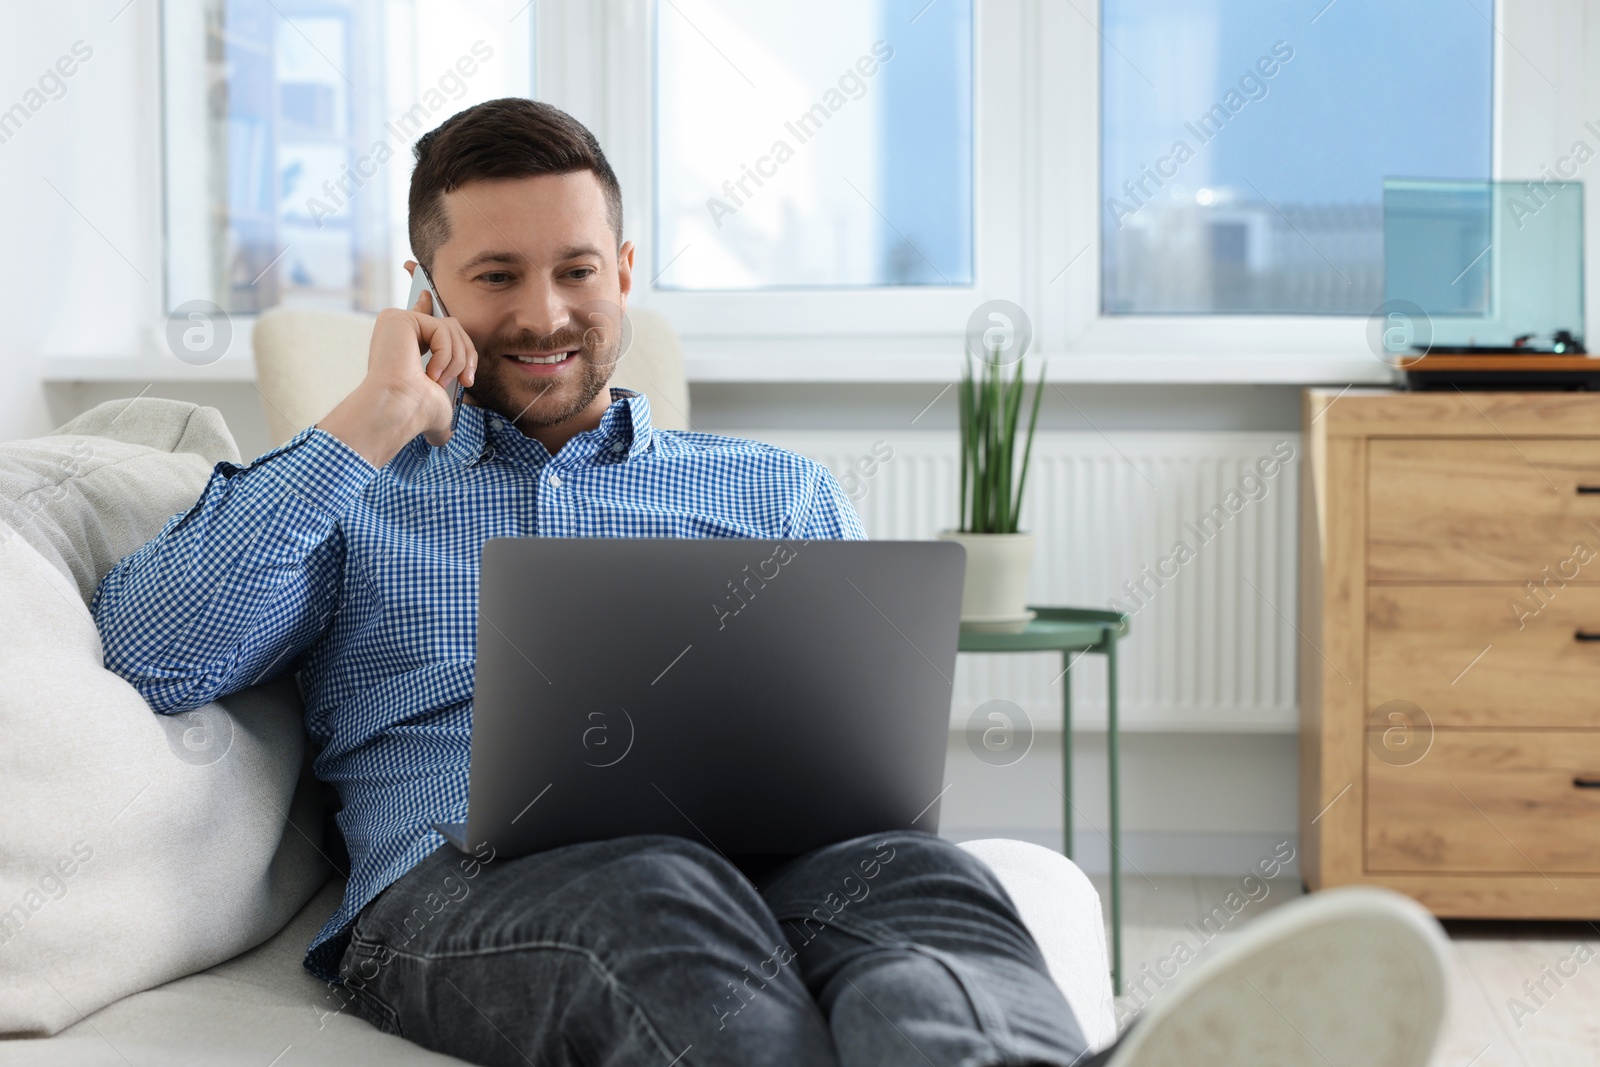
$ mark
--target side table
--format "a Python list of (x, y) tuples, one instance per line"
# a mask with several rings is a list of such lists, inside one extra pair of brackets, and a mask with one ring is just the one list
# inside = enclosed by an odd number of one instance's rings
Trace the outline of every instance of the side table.
[(1107, 658), (1107, 749), (1110, 815), (1109, 846), (1112, 922), (1112, 975), (1115, 994), (1122, 994), (1121, 874), (1117, 684), (1117, 641), (1129, 632), (1129, 616), (1108, 610), (1030, 606), (1038, 615), (1019, 633), (1002, 633), (961, 630), (958, 647), (959, 652), (1011, 653), (1057, 651), (1062, 654), (1062, 714), (1064, 854), (1072, 858), (1074, 807), (1072, 800), (1071, 668), (1075, 654), (1100, 653)]

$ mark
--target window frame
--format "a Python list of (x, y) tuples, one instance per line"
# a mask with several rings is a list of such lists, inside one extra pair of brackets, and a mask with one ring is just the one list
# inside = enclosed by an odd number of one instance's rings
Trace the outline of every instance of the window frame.
[[(659, 289), (652, 283), (672, 253), (652, 246), (655, 229), (654, 22), (661, 5), (651, 0), (623, 0), (597, 12), (580, 0), (543, 0), (540, 39), (565, 38), (569, 57), (560, 70), (541, 53), (539, 94), (592, 126), (623, 186), (626, 211), (625, 237), (636, 244), (632, 305), (659, 312), (671, 320), (684, 341), (691, 378), (731, 380), (871, 380), (886, 366), (891, 374), (924, 374), (932, 366), (940, 379), (959, 372), (960, 340), (972, 310), (986, 298), (1018, 299), (1025, 286), (1023, 258), (1016, 254), (1022, 227), (1022, 193), (1027, 183), (1021, 156), (1023, 79), (1021, 69), (1008, 59), (1022, 44), (1025, 24), (1018, 5), (974, 2), (974, 158), (973, 165), (974, 285), (694, 291)], [(571, 62), (587, 45), (590, 64)]]
[[(1116, 382), (1388, 383), (1393, 372), (1368, 349), (1365, 318), (1344, 316), (1100, 315), (1100, 9), (1088, 0), (974, 0), (974, 286), (693, 292), (657, 290), (650, 284), (662, 256), (651, 246), (654, 168), (652, 19), (660, 0), (538, 0), (523, 17), (535, 18), (535, 95), (573, 113), (600, 137), (624, 187), (628, 237), (637, 244), (633, 306), (660, 311), (673, 322), (683, 342), (688, 376), (692, 381), (947, 382), (960, 373), (963, 329), (971, 312), (985, 299), (1010, 299), (1029, 311), (1034, 331), (1033, 354), (1048, 357), (1050, 380)], [(1600, 150), (1600, 136), (1584, 133), (1585, 119), (1600, 127), (1600, 18), (1587, 18), (1583, 0), (1467, 0), (1495, 23), (1492, 176), (1522, 181), (1563, 156), (1580, 135)], [(1585, 308), (1600, 309), (1600, 270), (1585, 268)], [(169, 213), (161, 237), (169, 257), (196, 235), (173, 230)], [(1586, 248), (1600, 250), (1600, 213), (1585, 205)], [(1577, 180), (1600, 181), (1600, 160), (1581, 171)], [(163, 193), (176, 193), (163, 151)], [(249, 316), (235, 316), (236, 333), (248, 338)], [(170, 79), (157, 104), (166, 115)], [(173, 263), (162, 270), (170, 286)]]
[[(640, 240), (633, 303), (667, 314), (682, 334), (690, 376), (696, 380), (943, 381), (958, 373), (965, 317), (983, 300), (1002, 296), (1023, 305), (1034, 321), (1034, 352), (1050, 358), (1049, 378), (1062, 381), (1389, 382), (1393, 371), (1369, 349), (1365, 317), (1286, 315), (1103, 315), (1100, 311), (1100, 7), (1075, 0), (975, 0), (975, 286), (965, 288), (683, 293), (652, 288), (659, 253)], [(1600, 28), (1585, 22), (1581, 0), (1501, 0), (1489, 8), (1471, 0), (1495, 25), (1491, 174), (1527, 176), (1562, 153), (1555, 116), (1581, 117), (1600, 46)], [(592, 106), (589, 115), (623, 181), (632, 237), (653, 232), (652, 19), (658, 0), (623, 0), (605, 17), (590, 20), (591, 45), (612, 62), (588, 65), (588, 85), (540, 85), (543, 98)], [(1503, 117), (1506, 111), (1546, 115), (1545, 128), (1520, 122), (1509, 139)], [(544, 14), (554, 17), (583, 0), (543, 0)], [(1517, 39), (1522, 53), (1552, 58), (1536, 72), (1507, 39)], [(1588, 307), (1600, 292), (1600, 272), (1587, 271)], [(541, 37), (564, 40), (570, 57), (581, 51), (553, 25)], [(1585, 87), (1563, 91), (1543, 83), (1543, 73), (1558, 85)], [(540, 71), (552, 69), (541, 53)]]
[[(165, 350), (163, 335), (169, 315), (178, 304), (197, 298), (212, 300), (215, 290), (210, 261), (213, 233), (210, 213), (209, 174), (205, 167), (172, 167), (171, 161), (186, 154), (204, 158), (209, 152), (207, 86), (186, 78), (172, 77), (175, 40), (204, 40), (204, 5), (195, 0), (158, 0), (153, 28), (160, 75), (154, 99), (155, 120), (161, 133), (159, 165), (159, 216), (162, 282), (158, 302), (159, 318), (147, 326), (153, 348)], [(234, 335), (224, 361), (253, 359), (251, 336), (258, 313), (250, 311), (226, 311)], [(526, 7), (507, 0), (516, 13), (509, 22), (533, 35), (528, 55), (532, 62), (539, 49), (538, 10), (543, 0), (528, 0)], [(385, 227), (395, 256), (389, 281), (394, 282), (403, 262), (411, 256), (403, 217), (386, 220)], [(186, 73), (204, 69), (207, 60), (188, 55), (177, 66)], [(407, 168), (394, 202), (402, 207), (411, 169)], [(392, 171), (386, 166), (368, 180), (392, 181)], [(531, 92), (535, 91), (537, 66), (533, 77), (521, 79)], [(409, 161), (409, 147), (390, 158)], [(278, 16), (292, 25), (291, 16), (278, 11)], [(370, 314), (374, 312), (350, 310), (351, 314)], [(403, 296), (403, 285), (393, 288)]]
[[(1142, 372), (1161, 369), (1186, 381), (1392, 382), (1394, 373), (1369, 347), (1365, 316), (1109, 315), (1100, 314), (1099, 6), (1079, 14), (1070, 0), (1066, 6), (1043, 4), (1038, 36), (1040, 53), (1069, 54), (1076, 60), (1043, 67), (1039, 136), (1048, 156), (1044, 171), (1069, 174), (1061, 195), (1043, 198), (1037, 206), (1047, 244), (1090, 248), (1083, 258), (1094, 263), (1093, 279), (1079, 281), (1067, 295), (1034, 293), (1045, 322), (1039, 334), (1047, 351), (1062, 354), (1071, 365), (1065, 373), (1095, 380), (1146, 380)], [(1494, 25), (1491, 133), (1491, 177), (1498, 180), (1531, 178), (1565, 154), (1587, 117), (1600, 118), (1600, 19), (1586, 19), (1582, 0), (1466, 0)], [(1600, 273), (1585, 266), (1586, 318), (1600, 308)], [(1585, 203), (1586, 262), (1600, 250), (1600, 225)], [(1070, 136), (1053, 143), (1042, 135), (1051, 127), (1070, 129)], [(1590, 186), (1600, 179), (1600, 165), (1590, 177)]]
[[(1038, 135), (1046, 153), (1045, 173), (1064, 173), (1061, 195), (1043, 197), (1038, 205), (1046, 245), (1081, 249), (1089, 266), (1066, 294), (1039, 292), (1032, 294), (1043, 312), (1042, 340), (1047, 352), (1058, 353), (1088, 376), (1099, 378), (1115, 361), (1126, 361), (1130, 379), (1141, 367), (1188, 371), (1179, 381), (1227, 381), (1270, 370), (1269, 381), (1342, 381), (1388, 383), (1394, 374), (1369, 348), (1365, 316), (1267, 315), (1106, 315), (1101, 313), (1100, 64), (1099, 3), (1087, 12), (1069, 3), (1041, 6), (1038, 39), (1041, 54), (1069, 55), (1071, 60), (1042, 66)], [(1571, 28), (1575, 5), (1542, 24), (1531, 0), (1501, 0), (1498, 10), (1478, 11), (1496, 21), (1491, 123), (1491, 176), (1519, 172), (1549, 147), (1533, 140), (1508, 146), (1502, 132), (1507, 100), (1529, 99), (1532, 107), (1551, 105), (1527, 83), (1539, 77), (1527, 68), (1506, 70), (1502, 12), (1509, 8), (1529, 37), (1552, 43)], [(1051, 141), (1043, 135), (1049, 128), (1068, 129), (1069, 136)], [(1313, 4), (1307, 11), (1308, 19), (1319, 13)]]

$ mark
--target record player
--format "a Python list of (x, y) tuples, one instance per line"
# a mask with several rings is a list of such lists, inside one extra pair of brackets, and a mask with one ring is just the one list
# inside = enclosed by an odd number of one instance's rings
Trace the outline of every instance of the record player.
[(1385, 303), (1373, 317), (1372, 345), (1407, 388), (1516, 389), (1600, 389), (1600, 358), (1588, 355), (1584, 341), (1582, 184), (1576, 181), (1484, 182), (1389, 179), (1384, 182)]

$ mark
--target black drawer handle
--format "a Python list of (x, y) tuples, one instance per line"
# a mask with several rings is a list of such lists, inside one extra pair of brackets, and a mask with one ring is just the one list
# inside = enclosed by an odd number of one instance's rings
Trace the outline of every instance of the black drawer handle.
[(1600, 642), (1600, 633), (1592, 632), (1581, 629), (1575, 630), (1574, 639), (1580, 642)]
[(1600, 777), (1574, 777), (1573, 784), (1575, 788), (1588, 789), (1600, 789)]
[(1577, 493), (1581, 495), (1586, 494), (1600, 494), (1600, 485), (1585, 485), (1579, 484), (1576, 488)]

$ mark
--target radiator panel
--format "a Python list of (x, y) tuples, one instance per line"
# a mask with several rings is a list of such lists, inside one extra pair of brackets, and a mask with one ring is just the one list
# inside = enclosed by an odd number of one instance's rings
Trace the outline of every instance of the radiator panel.
[[(1269, 433), (1041, 433), (1036, 437), (1021, 526), (1041, 534), (1030, 581), (1030, 602), (1097, 607), (1115, 606), (1132, 614), (1131, 635), (1122, 645), (1120, 707), (1124, 730), (1293, 731), (1296, 727), (1296, 556), (1299, 435)], [(851, 497), (871, 537), (879, 539), (926, 539), (955, 524), (958, 482), (956, 435), (944, 432), (775, 431), (746, 434), (810, 456), (832, 469)], [(1019, 704), (1039, 729), (1059, 729), (1061, 692), (1059, 656), (962, 655), (956, 673), (952, 717), (958, 724), (986, 700), (1002, 698)], [(1085, 656), (1072, 667), (1075, 729), (1104, 729), (1105, 677), (1102, 656)]]

